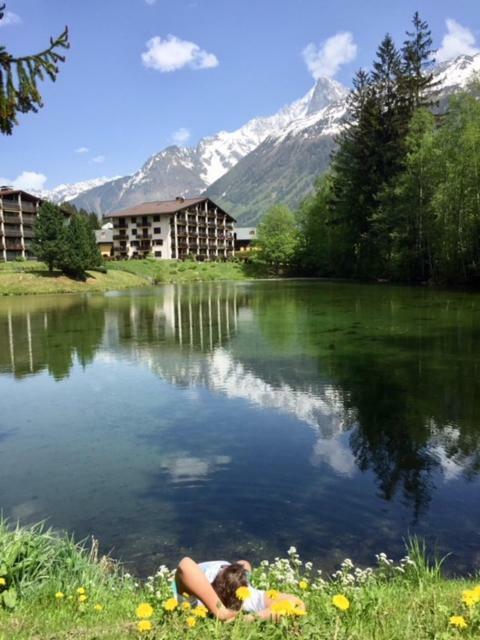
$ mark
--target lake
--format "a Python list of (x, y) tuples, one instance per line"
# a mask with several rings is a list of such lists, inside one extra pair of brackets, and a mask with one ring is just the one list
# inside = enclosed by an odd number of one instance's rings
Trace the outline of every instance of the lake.
[(311, 281), (177, 284), (107, 295), (0, 298), (0, 508), (7, 517), (27, 524), (45, 519), (53, 528), (74, 532), (78, 539), (93, 534), (102, 546), (142, 576), (163, 562), (172, 565), (186, 553), (199, 560), (245, 557), (255, 560), (283, 555), (294, 544), (303, 558), (329, 570), (346, 557), (368, 566), (378, 551), (401, 557), (408, 534), (419, 534), (441, 555), (450, 552), (446, 567), (455, 574), (471, 571), (480, 565), (480, 295), (398, 287), (342, 284)]

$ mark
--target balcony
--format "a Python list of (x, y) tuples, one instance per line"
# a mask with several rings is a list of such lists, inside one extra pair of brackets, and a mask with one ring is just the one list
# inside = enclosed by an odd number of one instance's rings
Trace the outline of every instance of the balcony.
[(34, 203), (22, 201), (22, 205), (21, 207), (23, 212), (26, 213), (35, 213), (36, 211), (36, 206)]
[(4, 233), (5, 237), (20, 238), (22, 237), (22, 233), (20, 229), (12, 229), (7, 226), (4, 229)]
[(23, 213), (22, 219), (23, 221), (24, 226), (27, 225), (31, 226), (31, 225), (35, 224), (36, 218), (36, 216)]
[(21, 251), (23, 250), (22, 243), (17, 241), (11, 240), (7, 238), (5, 238), (5, 246), (7, 251)]
[(3, 199), (2, 206), (4, 211), (20, 212), (20, 206), (18, 203), (18, 201), (14, 202)]
[(137, 223), (137, 229), (146, 228), (150, 228), (152, 225), (152, 223), (150, 222), (140, 222), (142, 223)]
[(4, 222), (7, 223), (20, 224), (20, 216), (16, 215), (11, 215), (4, 213), (3, 218)]

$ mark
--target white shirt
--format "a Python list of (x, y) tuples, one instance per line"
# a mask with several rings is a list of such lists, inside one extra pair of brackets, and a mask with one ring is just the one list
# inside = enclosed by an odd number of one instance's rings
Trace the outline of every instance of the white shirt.
[[(256, 589), (249, 584), (248, 587), (250, 591), (250, 597), (242, 602), (242, 610), (251, 613), (256, 613), (266, 609), (265, 598), (265, 592), (261, 590)], [(213, 561), (209, 562), (200, 563), (199, 567), (205, 575), (211, 585), (222, 568), (231, 564), (227, 561)]]

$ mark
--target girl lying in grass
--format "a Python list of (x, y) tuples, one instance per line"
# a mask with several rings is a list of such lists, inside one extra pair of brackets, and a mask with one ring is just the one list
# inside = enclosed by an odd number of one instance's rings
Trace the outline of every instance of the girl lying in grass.
[(276, 594), (275, 600), (269, 597), (268, 592), (256, 589), (249, 584), (248, 576), (252, 569), (250, 563), (244, 559), (231, 564), (225, 561), (218, 561), (206, 562), (198, 564), (190, 558), (186, 557), (180, 561), (175, 576), (174, 589), (177, 599), (187, 596), (196, 598), (204, 604), (212, 615), (222, 621), (229, 621), (234, 619), (241, 610), (250, 614), (252, 618), (269, 619), (277, 617), (272, 606), (277, 605), (279, 601), (287, 601), (303, 611), (305, 607), (304, 602), (294, 595), (286, 593)]

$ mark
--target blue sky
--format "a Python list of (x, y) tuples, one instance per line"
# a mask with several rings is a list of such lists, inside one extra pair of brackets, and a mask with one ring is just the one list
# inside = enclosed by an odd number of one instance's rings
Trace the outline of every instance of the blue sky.
[(480, 14), (477, 0), (464, 0), (455, 4), (449, 0), (338, 0), (327, 2), (323, 0), (2, 0), (7, 2), (8, 20), (0, 29), (0, 41), (14, 54), (32, 53), (43, 48), (51, 35), (60, 33), (64, 25), (70, 26), (71, 47), (56, 83), (46, 82), (40, 87), (46, 105), (39, 113), (23, 116), (12, 137), (0, 137), (0, 176), (12, 182), (29, 171), (31, 186), (53, 187), (62, 182), (73, 182), (100, 176), (126, 175), (138, 169), (149, 156), (177, 140), (191, 144), (222, 129), (234, 130), (256, 115), (268, 115), (305, 94), (314, 82), (313, 75), (325, 73), (348, 85), (356, 68), (369, 65), (379, 42), (387, 30), (400, 43), (416, 8), (429, 23), (442, 56), (476, 51), (480, 44)]

